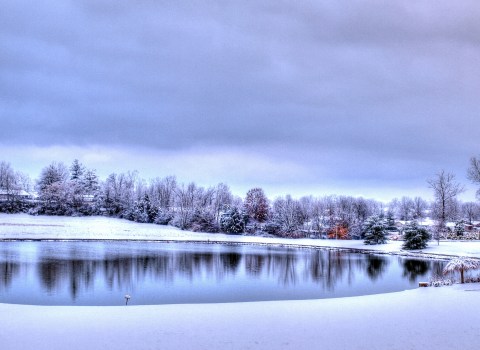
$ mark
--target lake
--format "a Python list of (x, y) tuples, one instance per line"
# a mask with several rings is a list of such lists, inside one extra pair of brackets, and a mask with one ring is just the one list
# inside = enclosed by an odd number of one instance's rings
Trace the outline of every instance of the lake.
[(0, 242), (0, 303), (48, 305), (125, 305), (125, 294), (131, 295), (128, 305), (141, 305), (187, 303), (210, 303), (329, 298), (393, 292), (417, 287), (419, 281), (429, 280), (432, 275), (441, 274), (445, 261), (414, 259), (397, 256), (353, 253), (344, 251), (300, 248), (298, 249), (262, 246), (178, 243), (138, 242), (43, 242)]

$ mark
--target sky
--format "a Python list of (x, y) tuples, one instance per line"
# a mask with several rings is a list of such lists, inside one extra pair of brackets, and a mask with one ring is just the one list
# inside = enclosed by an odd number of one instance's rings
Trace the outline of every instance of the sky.
[(465, 178), (470, 158), (479, 154), (478, 135), (480, 124), (480, 3), (476, 1), (317, 1), (246, 0), (242, 1), (78, 0), (48, 1), (3, 0), (0, 15), (0, 159), (36, 179), (42, 168), (54, 161), (70, 164), (75, 158), (104, 177), (111, 173), (135, 170), (145, 179), (175, 175), (179, 181), (208, 186), (223, 182), (242, 197), (249, 188), (262, 187), (269, 197), (290, 194), (294, 196), (342, 194), (385, 200), (403, 196), (433, 196), (426, 181), (441, 170), (453, 173), (466, 188), (463, 200), (474, 200), (476, 187)]

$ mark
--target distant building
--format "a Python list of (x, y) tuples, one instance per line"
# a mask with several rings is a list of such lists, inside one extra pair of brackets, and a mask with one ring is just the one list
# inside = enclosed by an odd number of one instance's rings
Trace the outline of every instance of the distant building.
[(23, 200), (33, 200), (37, 199), (38, 195), (36, 193), (32, 192), (28, 192), (23, 190), (17, 191), (8, 191), (4, 189), (0, 189), (0, 201), (5, 201), (10, 200), (13, 198), (15, 198)]

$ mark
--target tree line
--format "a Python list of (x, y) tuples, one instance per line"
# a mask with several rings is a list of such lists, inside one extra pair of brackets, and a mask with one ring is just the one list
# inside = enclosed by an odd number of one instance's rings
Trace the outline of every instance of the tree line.
[[(94, 169), (88, 168), (75, 159), (69, 167), (61, 162), (54, 162), (43, 168), (35, 182), (31, 181), (27, 175), (15, 170), (8, 162), (0, 162), (0, 212), (25, 212), (35, 215), (54, 215), (79, 216), (102, 215), (121, 218), (137, 222), (176, 226), (180, 229), (207, 232), (241, 233), (287, 237), (307, 237), (364, 239), (366, 226), (371, 225), (373, 217), (388, 229), (395, 230), (395, 220), (420, 220), (428, 216), (435, 219), (438, 233), (447, 230), (446, 222), (463, 220), (470, 222), (480, 219), (480, 208), (477, 202), (460, 202), (457, 197), (464, 190), (452, 174), (442, 171), (427, 181), (434, 194), (434, 202), (428, 202), (420, 197), (411, 198), (406, 196), (386, 203), (360, 197), (330, 195), (317, 197), (305, 196), (298, 199), (288, 195), (269, 200), (261, 187), (249, 189), (244, 198), (233, 195), (228, 185), (222, 183), (208, 187), (199, 186), (193, 182), (180, 184), (174, 176), (160, 177), (147, 181), (141, 178), (137, 171), (110, 174), (106, 179), (101, 180)], [(473, 182), (480, 184), (480, 161), (473, 157), (467, 174)]]

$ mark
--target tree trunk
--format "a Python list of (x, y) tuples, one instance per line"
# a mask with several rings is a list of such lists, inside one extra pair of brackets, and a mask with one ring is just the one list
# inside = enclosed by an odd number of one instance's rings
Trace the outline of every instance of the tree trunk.
[(463, 285), (464, 281), (464, 269), (462, 269), (464, 268), (460, 269), (461, 278), (461, 282)]

